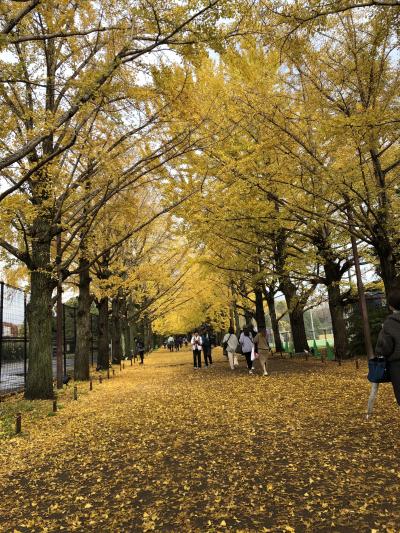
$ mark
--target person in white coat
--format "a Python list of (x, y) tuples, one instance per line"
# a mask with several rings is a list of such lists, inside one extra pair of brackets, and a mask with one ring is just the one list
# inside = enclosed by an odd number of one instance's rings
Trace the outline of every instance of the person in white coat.
[(193, 335), (191, 341), (192, 348), (193, 352), (193, 357), (194, 367), (195, 369), (200, 368), (201, 368), (201, 359), (202, 343), (202, 339), (198, 332), (196, 331)]
[(228, 355), (229, 364), (231, 369), (234, 370), (237, 365), (238, 367), (238, 361), (236, 351), (238, 344), (238, 339), (235, 334), (233, 327), (230, 327), (228, 333), (224, 336), (222, 344)]
[(242, 348), (242, 352), (246, 359), (247, 364), (249, 372), (249, 374), (253, 374), (253, 363), (251, 360), (251, 355), (253, 347), (252, 336), (248, 328), (244, 328), (244, 329), (239, 338), (239, 342)]

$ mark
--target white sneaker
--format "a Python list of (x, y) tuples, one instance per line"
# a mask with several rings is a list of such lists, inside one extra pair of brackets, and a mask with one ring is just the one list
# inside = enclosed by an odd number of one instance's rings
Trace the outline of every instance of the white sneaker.
[(268, 376), (268, 372), (265, 371), (263, 374), (264, 376)]
[(254, 374), (254, 372), (252, 368), (250, 371), (249, 369), (249, 374)]

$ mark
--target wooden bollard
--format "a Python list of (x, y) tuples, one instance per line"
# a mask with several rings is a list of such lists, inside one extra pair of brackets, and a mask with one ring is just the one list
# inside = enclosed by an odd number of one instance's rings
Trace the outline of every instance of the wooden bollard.
[(57, 399), (54, 399), (53, 402), (53, 409), (52, 407), (53, 412), (57, 412)]
[(356, 369), (359, 369), (359, 361), (357, 358), (355, 361)]
[(115, 369), (114, 368), (112, 369), (113, 377), (115, 376)]
[(130, 365), (133, 366), (133, 362), (131, 357), (130, 361)]
[(102, 376), (100, 373), (99, 378), (99, 384), (102, 384)]
[(125, 369), (125, 364), (126, 363), (122, 362), (122, 369)]
[(305, 353), (305, 358), (307, 362), (309, 358), (309, 353), (307, 350)]
[(19, 411), (16, 415), (16, 434), (17, 434), (21, 433), (22, 425), (22, 415)]
[(107, 379), (110, 379), (110, 370), (108, 366), (107, 371)]
[(73, 395), (74, 400), (77, 400), (78, 398), (78, 394), (77, 387), (75, 384), (74, 389), (74, 397)]
[(122, 371), (122, 361), (120, 361), (120, 371)]
[(92, 391), (93, 389), (93, 382), (92, 378), (90, 378), (89, 385), (89, 390)]
[(321, 363), (325, 363), (324, 355), (322, 353), (321, 356)]
[(342, 365), (342, 361), (340, 357), (338, 359), (338, 365), (341, 366)]

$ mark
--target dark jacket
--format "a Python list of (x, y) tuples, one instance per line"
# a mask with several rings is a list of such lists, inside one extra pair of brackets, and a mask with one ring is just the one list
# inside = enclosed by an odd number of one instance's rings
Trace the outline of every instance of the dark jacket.
[(400, 313), (394, 313), (387, 317), (379, 334), (375, 351), (377, 356), (382, 356), (386, 358), (386, 360), (391, 361), (400, 360)]
[(209, 334), (204, 334), (200, 337), (202, 338), (202, 343), (203, 349), (209, 349), (211, 346), (211, 340)]

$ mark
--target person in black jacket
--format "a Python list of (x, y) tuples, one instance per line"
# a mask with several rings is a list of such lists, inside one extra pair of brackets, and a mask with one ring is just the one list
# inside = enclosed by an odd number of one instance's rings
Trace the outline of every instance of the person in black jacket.
[(212, 364), (212, 350), (211, 339), (210, 335), (207, 330), (203, 330), (201, 337), (202, 339), (202, 346), (204, 359), (205, 367), (207, 367)]
[(135, 338), (136, 348), (136, 353), (139, 355), (140, 359), (140, 364), (144, 364), (144, 355), (145, 349), (144, 342), (139, 338)]
[(388, 297), (388, 305), (392, 312), (386, 319), (379, 334), (375, 350), (376, 356), (386, 358), (389, 373), (397, 403), (400, 405), (400, 288), (395, 288), (390, 291)]

